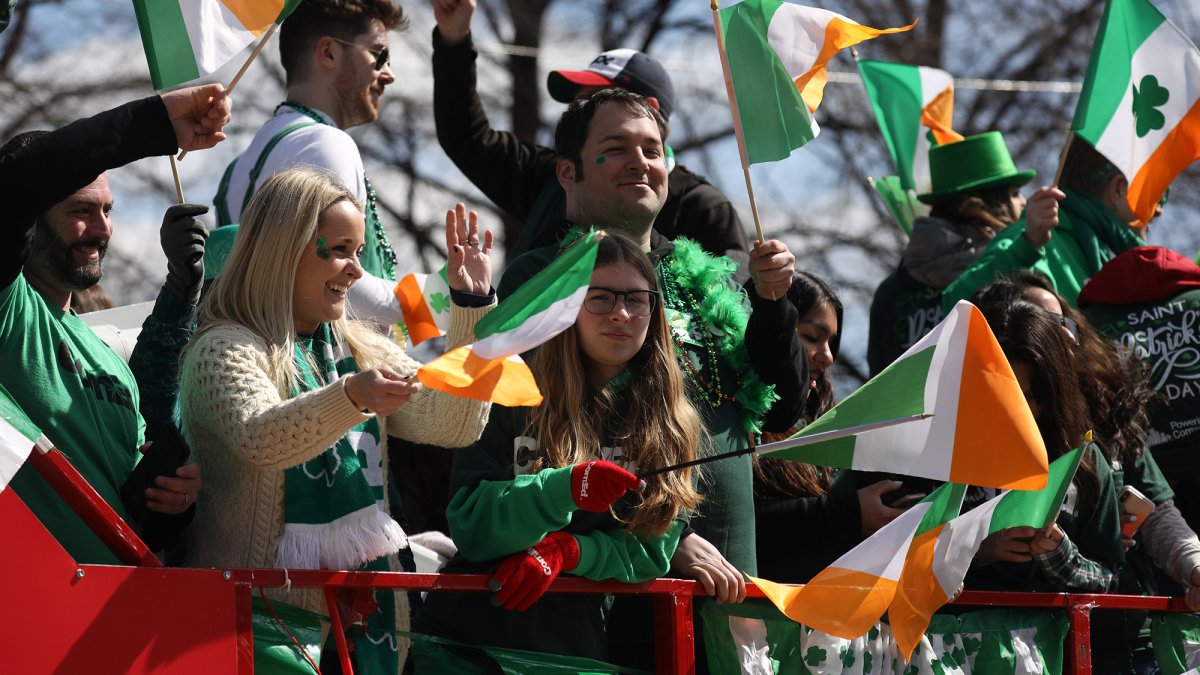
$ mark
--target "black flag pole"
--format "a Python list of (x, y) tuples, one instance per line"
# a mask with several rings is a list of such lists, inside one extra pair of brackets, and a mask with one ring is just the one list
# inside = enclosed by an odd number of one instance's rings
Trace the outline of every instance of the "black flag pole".
[(935, 413), (922, 413), (911, 416), (880, 421), (803, 436), (797, 436), (780, 441), (759, 445), (752, 443), (746, 448), (701, 458), (653, 470), (638, 475), (642, 481), (659, 474), (753, 453), (764, 455), (779, 451), (849, 436), (865, 432), (919, 421), (933, 417)]

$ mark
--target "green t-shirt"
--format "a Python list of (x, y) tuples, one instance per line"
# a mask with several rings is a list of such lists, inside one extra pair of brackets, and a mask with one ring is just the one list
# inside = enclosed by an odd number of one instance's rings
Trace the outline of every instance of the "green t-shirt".
[[(122, 518), (129, 519), (118, 493), (140, 455), (138, 451), (144, 440), (144, 421), (138, 412), (139, 394), (132, 374), (125, 362), (75, 314), (62, 311), (31, 286), (21, 273), (12, 284), (0, 291), (0, 359), (6, 366), (0, 370), (0, 383), (9, 391), (24, 411)], [(39, 519), (79, 563), (113, 564), (119, 561), (29, 465), (19, 470), (11, 485)]]

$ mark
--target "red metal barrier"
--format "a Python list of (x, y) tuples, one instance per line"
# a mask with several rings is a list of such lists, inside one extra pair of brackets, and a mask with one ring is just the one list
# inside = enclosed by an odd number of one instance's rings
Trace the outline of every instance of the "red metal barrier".
[[(235, 672), (241, 675), (253, 674), (252, 594), (256, 589), (289, 586), (324, 588), (336, 634), (341, 638), (338, 589), (361, 588), (432, 591), (489, 592), (486, 575), (457, 575), (257, 569), (165, 569), (130, 529), (56, 451), (41, 457), (36, 450), (29, 460), (122, 560), (137, 567), (77, 565), (11, 490), (0, 491), (0, 524), (8, 541), (21, 543), (0, 548), (0, 592), (11, 609), (0, 613), (0, 631), (14, 648), (0, 651), (0, 672), (43, 673), (82, 672), (146, 673), (169, 672)], [(703, 595), (696, 581), (663, 578), (635, 585), (561, 577), (550, 586), (550, 593), (604, 593), (654, 596), (656, 672), (677, 675), (695, 673), (693, 596)], [(1071, 628), (1066, 649), (1074, 675), (1091, 673), (1090, 618), (1092, 610), (1188, 611), (1182, 598), (1086, 594), (1053, 594), (965, 591), (954, 604), (987, 607), (1057, 608), (1067, 612)], [(344, 639), (337, 641), (345, 674), (351, 674)], [(759, 589), (749, 586), (748, 597), (764, 597)]]

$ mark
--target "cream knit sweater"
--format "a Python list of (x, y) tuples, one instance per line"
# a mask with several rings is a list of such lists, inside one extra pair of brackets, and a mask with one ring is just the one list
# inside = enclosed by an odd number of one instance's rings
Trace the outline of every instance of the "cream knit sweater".
[[(191, 532), (187, 564), (198, 567), (275, 567), (275, 547), (284, 530), (284, 471), (320, 455), (351, 428), (370, 417), (357, 411), (345, 392), (345, 379), (289, 399), (283, 398), (267, 373), (267, 343), (243, 326), (230, 324), (209, 329), (190, 345), (181, 369), (180, 394), (183, 432), (203, 469), (203, 486)], [(486, 426), (490, 405), (425, 389), (390, 417), (379, 419), (385, 481), (388, 475), (386, 440), (388, 434), (417, 442), (445, 447), (463, 447), (475, 441)], [(463, 344), (471, 339), (475, 322), (492, 308), (453, 307), (447, 345)], [(275, 598), (327, 616), (320, 589), (297, 589), (272, 594)], [(414, 375), (420, 364), (388, 340), (389, 363), (358, 363), (361, 370), (385, 364), (403, 376)], [(397, 592), (398, 628), (408, 630), (408, 608), (405, 593)], [(393, 570), (399, 571), (392, 555)]]

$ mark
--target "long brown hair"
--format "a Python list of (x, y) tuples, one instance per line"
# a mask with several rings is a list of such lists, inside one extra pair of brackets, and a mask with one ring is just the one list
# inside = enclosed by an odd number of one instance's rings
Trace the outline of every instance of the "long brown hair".
[(1080, 388), (1094, 424), (1098, 442), (1110, 460), (1117, 460), (1130, 467), (1145, 450), (1146, 434), (1149, 427), (1148, 405), (1157, 395), (1149, 385), (1144, 364), (1130, 355), (1122, 355), (1114, 343), (1100, 336), (1084, 315), (1073, 309), (1044, 276), (1031, 271), (1021, 270), (1000, 278), (979, 292), (973, 301), (982, 308), (986, 305), (1011, 302), (1026, 298), (1026, 292), (1035, 287), (1055, 295), (1064, 314), (1076, 322), (1078, 333), (1073, 362)]
[[(1032, 395), (1041, 408), (1036, 420), (1050, 459), (1054, 460), (1080, 445), (1086, 432), (1092, 427), (1086, 402), (1075, 373), (1072, 356), (1062, 336), (1059, 322), (1046, 310), (1025, 300), (1018, 300), (1007, 305), (993, 305), (980, 308), (994, 332), (998, 342), (1010, 364), (1025, 363), (1032, 369)], [(1080, 504), (1093, 504), (1098, 496), (1099, 481), (1094, 460), (1085, 452), (1074, 480), (1079, 490)]]
[[(530, 415), (526, 434), (539, 439), (539, 457), (533, 469), (568, 466), (595, 458), (604, 440), (620, 446), (626, 459), (642, 472), (696, 459), (705, 436), (700, 417), (688, 399), (661, 302), (653, 310), (644, 345), (625, 367), (630, 376), (628, 386), (618, 391), (610, 385), (598, 389), (589, 385), (585, 375), (584, 357), (574, 326), (541, 346), (530, 360), (530, 367), (543, 392), (544, 400)], [(625, 529), (643, 538), (663, 535), (683, 509), (694, 510), (702, 500), (693, 483), (691, 468), (659, 474), (648, 479), (639, 502), (625, 521)], [(646, 254), (630, 238), (613, 231), (601, 231), (595, 268), (624, 264), (632, 266), (651, 288), (657, 287), (655, 269)]]

